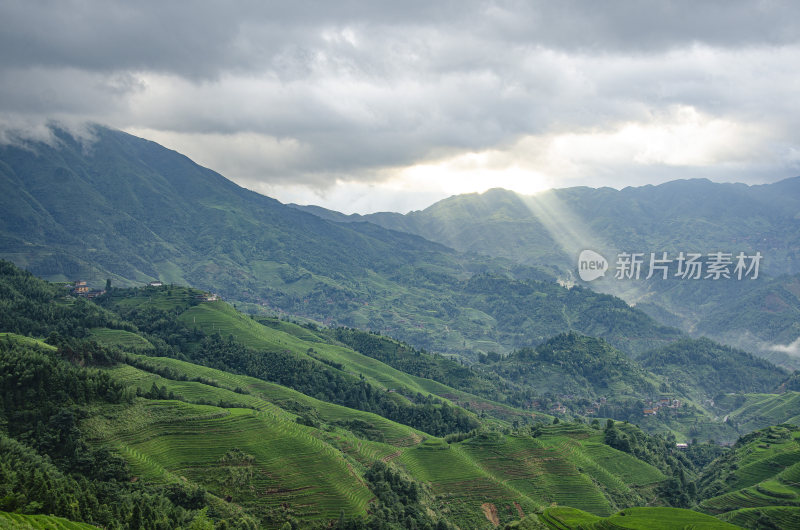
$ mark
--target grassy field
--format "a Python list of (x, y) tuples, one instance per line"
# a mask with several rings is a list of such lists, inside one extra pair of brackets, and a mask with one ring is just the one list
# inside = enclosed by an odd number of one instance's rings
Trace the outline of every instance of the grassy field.
[(800, 431), (786, 426), (775, 426), (761, 431), (751, 441), (735, 449), (735, 462), (726, 464), (730, 474), (723, 476), (727, 491), (721, 494), (703, 501), (699, 507), (704, 511), (727, 521), (748, 526), (754, 521), (761, 521), (755, 526), (764, 526), (768, 522), (781, 528), (796, 527), (796, 524), (784, 526), (787, 522), (800, 520), (800, 443)]
[[(228, 409), (164, 400), (138, 400), (133, 406), (101, 408), (86, 424), (96, 439), (110, 445), (127, 458), (134, 473), (140, 478), (153, 482), (190, 481), (203, 486), (220, 498), (229, 498), (257, 513), (284, 505), (300, 510), (305, 518), (335, 519), (342, 509), (347, 515), (363, 514), (372, 495), (358, 475), (337, 450), (313, 435), (313, 429), (288, 421), (282, 421), (267, 413), (249, 409), (232, 408)], [(232, 451), (236, 453), (232, 458), (225, 459)]]
[[(489, 430), (457, 443), (449, 443), (373, 414), (327, 403), (275, 384), (167, 358), (131, 355), (131, 363), (106, 369), (116, 380), (147, 393), (154, 385), (174, 394), (176, 400), (138, 398), (132, 406), (109, 406), (96, 411), (84, 426), (95, 435), (94, 442), (109, 444), (130, 463), (135, 475), (153, 482), (188, 481), (203, 485), (212, 493), (252, 509), (269, 510), (288, 505), (311, 519), (337, 518), (342, 508), (347, 516), (365, 513), (371, 495), (361, 479), (364, 469), (378, 459), (399, 467), (415, 480), (430, 486), (435, 510), (446, 513), (463, 528), (492, 528), (492, 517), (505, 525), (554, 503), (574, 506), (598, 515), (610, 515), (618, 509), (614, 499), (644, 502), (638, 488), (662, 481), (664, 476), (651, 466), (601, 443), (602, 433), (584, 425), (563, 424), (546, 426), (538, 438)], [(233, 448), (253, 457), (250, 482), (234, 491), (226, 481), (225, 454)], [(319, 425), (312, 427), (296, 423), (302, 416), (315, 418)]]
[[(501, 404), (458, 390), (437, 382), (405, 373), (377, 360), (345, 347), (328, 343), (308, 329), (286, 322), (268, 326), (261, 324), (237, 311), (224, 301), (203, 302), (190, 308), (180, 314), (179, 319), (189, 327), (196, 327), (207, 333), (219, 332), (223, 337), (231, 335), (247, 346), (265, 352), (276, 351), (291, 352), (300, 357), (318, 359), (342, 365), (345, 371), (356, 376), (361, 376), (378, 388), (401, 390), (405, 393), (433, 394), (454, 404), (468, 405), (472, 410), (485, 411), (489, 416), (509, 422), (516, 418), (522, 420), (530, 418), (530, 413)], [(399, 392), (392, 397), (399, 400), (405, 399)]]
[(540, 520), (550, 528), (561, 530), (566, 529), (600, 529), (663, 530), (686, 529), (735, 529), (740, 527), (719, 520), (711, 516), (690, 510), (662, 507), (640, 507), (628, 508), (608, 517), (599, 517), (571, 507), (552, 507), (547, 509), (539, 516)]
[(118, 346), (124, 349), (154, 349), (153, 345), (143, 337), (141, 335), (123, 330), (116, 330), (105, 328), (94, 328), (90, 330), (90, 337), (102, 345), (109, 346)]
[(97, 529), (96, 527), (89, 524), (73, 522), (59, 517), (40, 515), (26, 515), (14, 513), (9, 513), (0, 511), (0, 529), (5, 530), (87, 530)]
[(13, 333), (4, 332), (0, 332), (0, 340), (6, 340), (40, 348), (53, 351), (57, 349), (53, 346), (48, 344), (42, 340)]
[(740, 406), (729, 414), (729, 418), (737, 427), (740, 432), (744, 433), (762, 428), (767, 425), (776, 425), (782, 423), (800, 424), (800, 392), (789, 391), (781, 394), (747, 394), (745, 403)]

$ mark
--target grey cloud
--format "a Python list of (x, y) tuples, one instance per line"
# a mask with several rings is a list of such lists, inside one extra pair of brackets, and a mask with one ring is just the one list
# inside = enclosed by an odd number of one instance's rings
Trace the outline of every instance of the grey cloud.
[(6, 70), (0, 78), (0, 111), (49, 115), (64, 113), (71, 114), (95, 115), (99, 113), (107, 113), (117, 109), (128, 108), (128, 97), (145, 89), (143, 81), (135, 75), (124, 71), (110, 74), (102, 74), (67, 68), (56, 68), (52, 69), (34, 68)]
[[(792, 2), (627, 2), (479, 1), (447, 2), (222, 2), (23, 1), (0, 2), (0, 113), (10, 123), (86, 118), (122, 128), (160, 131), (201, 145), (214, 168), (242, 181), (301, 182), (322, 188), (338, 178), (368, 181), (387, 174), (386, 169), (432, 160), (462, 151), (504, 148), (522, 136), (610, 129), (626, 121), (645, 120), (671, 106), (689, 105), (711, 116), (767, 123), (779, 137), (771, 165), (759, 159), (733, 172), (731, 167), (703, 170), (727, 175), (786, 170), (798, 162), (791, 150), (798, 142), (798, 78), (793, 69), (799, 58), (800, 4)], [(634, 166), (597, 168), (620, 181), (655, 178), (686, 169)], [(232, 148), (236, 159), (222, 150)]]
[(125, 69), (171, 72), (193, 78), (214, 77), (225, 71), (275, 68), (289, 50), (312, 50), (322, 45), (320, 29), (354, 26), (379, 31), (400, 27), (412, 41), (416, 33), (427, 28), (435, 32), (472, 34), (483, 40), (572, 51), (657, 51), (696, 42), (717, 46), (779, 45), (796, 42), (800, 34), (800, 5), (790, 1), (648, 2), (611, 1), (607, 2), (550, 1), (460, 2), (238, 2), (234, 4), (209, 1), (166, 2), (142, 0), (136, 2), (67, 0), (56, 2), (10, 0), (0, 5), (0, 64), (9, 67), (33, 65), (47, 67), (69, 67), (101, 71)]

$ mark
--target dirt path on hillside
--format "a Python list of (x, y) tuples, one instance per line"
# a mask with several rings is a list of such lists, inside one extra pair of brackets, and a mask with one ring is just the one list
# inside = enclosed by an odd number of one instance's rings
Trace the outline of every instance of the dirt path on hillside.
[(496, 506), (491, 503), (483, 503), (481, 507), (486, 518), (495, 526), (499, 526), (500, 523)]

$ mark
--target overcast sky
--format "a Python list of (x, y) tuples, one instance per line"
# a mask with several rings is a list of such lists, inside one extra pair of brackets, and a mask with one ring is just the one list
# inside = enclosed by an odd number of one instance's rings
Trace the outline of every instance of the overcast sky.
[(146, 137), (183, 153), (244, 186), (288, 202), (313, 203), (347, 212), (419, 209), (449, 195), (501, 186), (528, 194), (546, 188), (580, 185), (620, 187), (695, 177), (752, 183), (771, 182), (800, 174), (800, 3), (775, 1), (663, 2), (626, 1), (392, 2), (277, 2), (57, 0), (2, 0), (0, 8), (0, 140), (13, 128), (41, 132), (48, 119), (74, 125), (88, 119)]

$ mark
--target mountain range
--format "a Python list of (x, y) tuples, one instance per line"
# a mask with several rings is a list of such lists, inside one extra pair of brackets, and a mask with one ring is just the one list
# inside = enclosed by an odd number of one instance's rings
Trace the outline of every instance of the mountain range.
[[(338, 223), (367, 222), (421, 236), (463, 252), (509, 259), (522, 265), (540, 267), (568, 283), (576, 282), (621, 297), (661, 322), (698, 336), (706, 335), (726, 343), (748, 349), (788, 367), (799, 367), (800, 350), (791, 345), (800, 335), (800, 176), (765, 185), (722, 184), (702, 179), (673, 181), (656, 186), (629, 187), (621, 190), (583, 187), (551, 190), (530, 197), (501, 189), (451, 197), (420, 211), (349, 216), (314, 206), (295, 206)], [(694, 281), (656, 276), (647, 281), (645, 268), (639, 280), (616, 281), (613, 277), (614, 259), (620, 252), (666, 255), (675, 259), (680, 252), (708, 254), (718, 252), (763, 256), (757, 280)], [(577, 278), (577, 256), (584, 248), (600, 252), (609, 260), (611, 270), (605, 277), (588, 284)]]
[(99, 288), (109, 279), (116, 286), (132, 286), (156, 280), (214, 291), (255, 311), (282, 312), (328, 323), (379, 331), (428, 349), (474, 358), (479, 352), (509, 352), (518, 347), (533, 346), (555, 334), (571, 329), (606, 339), (628, 353), (645, 350), (678, 338), (681, 332), (660, 324), (621, 300), (580, 288), (569, 290), (558, 285), (547, 267), (521, 265), (510, 260), (463, 253), (415, 235), (364, 222), (337, 224), (244, 189), (179, 154), (148, 141), (117, 131), (95, 126), (91, 141), (77, 139), (62, 131), (55, 131), (56, 142), (0, 146), (0, 199), (4, 213), (0, 222), (0, 256), (52, 281), (86, 280)]
[[(245, 189), (159, 144), (95, 125), (85, 138), (54, 128), (52, 141), (0, 144), (0, 509), (0, 523), (35, 528), (419, 528), (647, 528), (656, 520), (665, 527), (792, 527), (800, 524), (798, 473), (800, 462), (800, 376), (791, 353), (799, 333), (798, 178), (763, 186), (723, 185), (697, 179), (623, 190), (570, 188), (527, 197), (503, 190), (452, 197), (419, 212), (348, 216), (317, 207), (287, 205)], [(582, 249), (610, 257), (620, 252), (761, 252), (764, 262), (756, 280), (692, 281), (680, 278), (616, 281), (611, 273), (596, 281), (580, 281), (575, 259)]]

